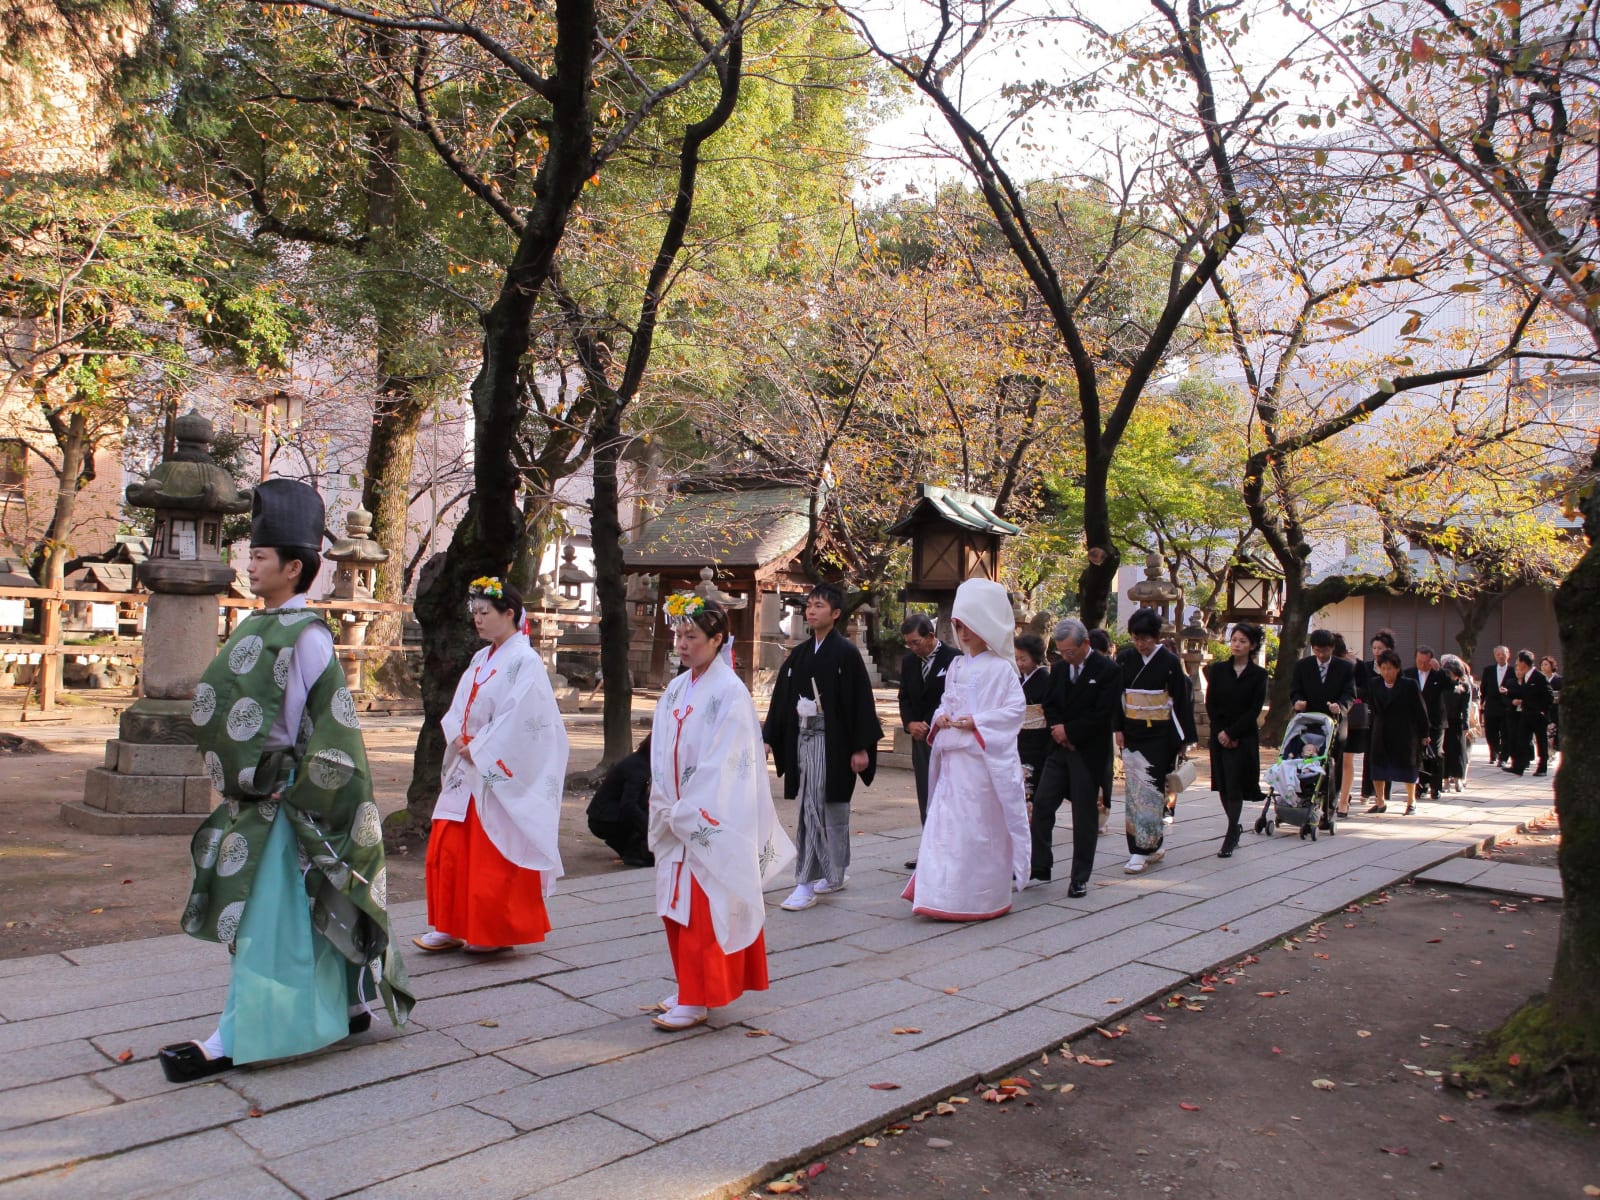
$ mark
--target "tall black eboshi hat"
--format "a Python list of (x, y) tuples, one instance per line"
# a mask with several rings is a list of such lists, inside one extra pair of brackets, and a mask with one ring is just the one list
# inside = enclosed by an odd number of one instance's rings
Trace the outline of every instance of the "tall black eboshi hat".
[(320, 554), (324, 534), (325, 506), (315, 488), (300, 481), (275, 478), (263, 481), (254, 488), (250, 547), (285, 549), (305, 549)]

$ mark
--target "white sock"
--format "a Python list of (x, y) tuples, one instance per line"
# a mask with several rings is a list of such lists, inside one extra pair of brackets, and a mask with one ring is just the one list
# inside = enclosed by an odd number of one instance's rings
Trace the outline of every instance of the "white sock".
[(200, 1045), (207, 1059), (214, 1059), (226, 1056), (226, 1050), (223, 1045), (220, 1027)]

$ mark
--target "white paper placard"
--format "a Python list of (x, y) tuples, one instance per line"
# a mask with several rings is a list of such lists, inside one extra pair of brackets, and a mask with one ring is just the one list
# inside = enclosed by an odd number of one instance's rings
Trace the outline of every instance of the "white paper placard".
[(90, 628), (95, 631), (108, 631), (115, 632), (118, 626), (117, 607), (115, 603), (91, 603)]
[(25, 623), (25, 601), (18, 599), (0, 599), (0, 626), (13, 627), (19, 627)]

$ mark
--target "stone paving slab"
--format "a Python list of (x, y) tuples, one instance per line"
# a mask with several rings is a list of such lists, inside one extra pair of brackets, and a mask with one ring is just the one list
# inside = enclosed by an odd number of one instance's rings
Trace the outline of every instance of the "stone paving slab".
[[(1223, 821), (1214, 797), (1184, 797), (1162, 862), (1137, 878), (1119, 873), (1126, 847), (1118, 829), (1101, 839), (1089, 895), (1068, 900), (1064, 879), (1017, 895), (1011, 915), (992, 922), (948, 925), (914, 917), (899, 896), (916, 843), (914, 826), (854, 841), (850, 888), (799, 914), (777, 909), (787, 883), (768, 893), (769, 991), (747, 995), (687, 1034), (662, 1033), (640, 1009), (672, 991), (672, 973), (648, 872), (626, 871), (562, 882), (550, 900), (556, 928), (540, 947), (482, 959), (413, 952), (408, 939), (428, 926), (423, 902), (396, 905), (391, 915), (421, 1000), (411, 1027), (395, 1032), (381, 1018), (372, 1031), (309, 1058), (239, 1070), (207, 1084), (168, 1086), (149, 1057), (162, 1043), (209, 1034), (224, 996), (227, 962), (216, 946), (172, 936), (0, 962), (0, 1200), (58, 1196), (471, 1197), (475, 1198), (723, 1197), (1108, 1021), (1419, 870), (1427, 881), (1475, 886), (1490, 875), (1515, 895), (1549, 883), (1529, 869), (1461, 857), (1549, 807), (1549, 782), (1483, 772), (1472, 793), (1421, 806), (1417, 814), (1355, 819), (1316, 841), (1248, 836), (1233, 859), (1215, 858)], [(1063, 824), (1055, 838), (1060, 862), (1070, 857), (1070, 830)]]
[(1564, 896), (1559, 869), (1470, 858), (1456, 858), (1437, 865), (1417, 876), (1420, 882), (1456, 886), (1505, 894), (1533, 897), (1560, 901)]

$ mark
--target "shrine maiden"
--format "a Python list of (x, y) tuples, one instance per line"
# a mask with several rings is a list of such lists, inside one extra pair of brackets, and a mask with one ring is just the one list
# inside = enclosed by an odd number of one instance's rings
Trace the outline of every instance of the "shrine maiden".
[(656, 707), (652, 729), (649, 840), (657, 874), (657, 913), (663, 918), (678, 991), (663, 1001), (655, 1025), (668, 1030), (689, 1029), (706, 1021), (709, 1009), (726, 1005), (748, 990), (765, 990), (768, 983), (764, 934), (764, 888), (794, 860), (796, 850), (778, 822), (767, 777), (761, 726), (748, 690), (720, 652), (729, 637), (728, 616), (721, 607), (691, 593), (668, 597), (666, 617), (676, 627), (676, 650), (686, 669), (669, 685)]
[(1003, 587), (991, 580), (973, 579), (962, 584), (956, 594), (952, 621), (965, 654), (949, 667), (943, 699), (932, 724), (929, 809), (915, 871), (903, 894), (917, 914), (944, 920), (985, 920), (1010, 912), (1012, 890), (1026, 887), (1030, 876), (1031, 844), (1018, 744), (1026, 706), (1013, 655), (1014, 612)]
[(515, 585), (485, 576), (469, 585), (469, 609), (480, 637), (490, 643), (477, 652), (461, 678), (442, 728), (451, 739), (443, 765), (441, 793), (435, 807), (426, 864), (428, 911), (434, 930), (413, 940), (421, 949), (433, 952), (464, 949), (469, 953), (485, 953), (542, 941), (551, 928), (544, 899), (562, 871), (557, 835), (570, 744), (544, 664), (522, 631), (523, 601)]

